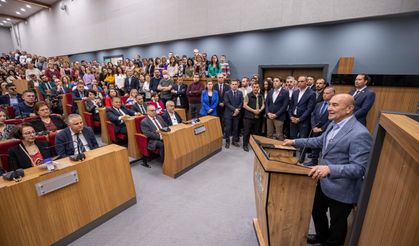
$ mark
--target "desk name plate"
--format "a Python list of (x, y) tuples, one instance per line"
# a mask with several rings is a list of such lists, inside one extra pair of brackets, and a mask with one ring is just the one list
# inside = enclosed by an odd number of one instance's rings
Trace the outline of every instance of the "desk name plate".
[(197, 127), (194, 129), (194, 134), (197, 135), (198, 135), (206, 131), (206, 129), (204, 125)]
[(72, 171), (43, 181), (35, 184), (35, 187), (37, 191), (38, 196), (42, 196), (52, 192), (78, 182), (79, 180), (77, 171)]

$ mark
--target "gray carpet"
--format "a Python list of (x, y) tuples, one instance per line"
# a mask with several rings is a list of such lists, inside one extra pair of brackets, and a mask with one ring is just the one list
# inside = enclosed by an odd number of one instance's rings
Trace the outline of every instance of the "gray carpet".
[(136, 163), (131, 166), (138, 199), (136, 204), (77, 240), (71, 245), (183, 245), (227, 245), (254, 246), (258, 244), (251, 221), (255, 215), (255, 206), (252, 175), (253, 167), (253, 155), (251, 151), (247, 153), (240, 149), (233, 146), (228, 150), (224, 149), (217, 154), (176, 179), (173, 179), (162, 174), (161, 162), (151, 161), (152, 168), (148, 169)]

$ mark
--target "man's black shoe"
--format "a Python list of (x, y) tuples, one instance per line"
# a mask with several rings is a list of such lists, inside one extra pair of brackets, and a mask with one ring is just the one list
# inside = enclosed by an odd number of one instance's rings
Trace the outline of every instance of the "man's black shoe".
[(145, 163), (141, 163), (142, 166), (149, 168), (151, 168), (151, 166), (149, 164)]
[(308, 234), (307, 239), (307, 243), (310, 244), (317, 244), (321, 243), (317, 238), (316, 234)]
[(230, 146), (230, 143), (228, 142), (225, 143), (225, 147), (227, 150)]
[(249, 147), (247, 146), (243, 146), (244, 151), (249, 152)]
[(232, 145), (236, 147), (240, 147), (240, 144), (237, 142), (233, 142)]

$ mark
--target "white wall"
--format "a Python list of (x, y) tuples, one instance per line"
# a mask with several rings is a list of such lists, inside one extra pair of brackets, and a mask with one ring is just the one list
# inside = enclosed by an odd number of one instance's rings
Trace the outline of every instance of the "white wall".
[(13, 44), (11, 34), (11, 30), (10, 32), (9, 28), (0, 27), (0, 54), (3, 53), (9, 53), (12, 49), (13, 51)]
[(419, 1), (415, 0), (268, 0), (261, 1), (247, 0), (164, 0), (157, 1), (146, 0), (62, 0), (68, 5), (67, 12), (60, 10), (59, 3), (49, 10), (44, 10), (29, 18), (28, 22), (19, 24), (16, 30), (20, 38), (21, 44), (18, 48), (13, 34), (14, 47), (35, 53), (50, 56), (71, 54), (143, 44), (195, 37), (297, 25), (402, 13), (415, 11), (419, 11)]

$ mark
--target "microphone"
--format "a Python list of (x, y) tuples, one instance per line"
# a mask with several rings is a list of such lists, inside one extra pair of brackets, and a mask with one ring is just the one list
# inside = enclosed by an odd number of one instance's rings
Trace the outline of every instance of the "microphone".
[[(66, 145), (71, 143), (72, 144), (76, 143), (77, 144), (77, 148), (78, 154), (74, 154), (70, 156), (69, 155), (70, 160), (75, 161), (81, 161), (85, 159), (86, 158), (84, 153), (81, 152), (81, 147), (79, 142), (77, 141), (69, 141), (58, 144), (55, 144), (51, 146), (44, 147), (40, 147), (46, 149), (55, 148), (57, 146), (61, 146)], [(76, 152), (76, 151), (77, 150), (73, 151)], [(64, 157), (63, 155), (62, 157)]]
[(313, 128), (317, 127), (320, 123), (319, 121), (315, 126), (311, 127), (311, 129), (309, 133), (309, 134), (304, 142), (302, 152), (301, 150), (300, 157), (295, 164), (301, 163), (302, 165), (303, 163), (300, 162), (302, 155), (305, 155), (305, 150), (307, 146), (306, 146), (308, 142), (308, 140), (313, 132)]

